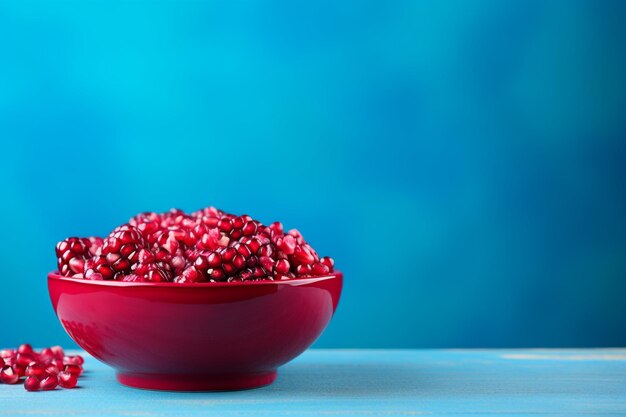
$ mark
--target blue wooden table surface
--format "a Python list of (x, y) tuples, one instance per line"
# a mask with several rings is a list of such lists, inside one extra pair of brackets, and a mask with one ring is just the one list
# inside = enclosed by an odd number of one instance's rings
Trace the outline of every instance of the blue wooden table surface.
[(272, 386), (246, 391), (211, 393), (178, 393), (138, 390), (118, 385), (111, 369), (91, 358), (86, 356), (85, 373), (80, 381), (81, 389), (33, 393), (26, 392), (22, 386), (0, 385), (0, 415), (19, 416), (159, 416), (281, 416), (338, 415), (342, 416), (473, 415), (626, 415), (626, 349), (564, 350), (311, 350), (279, 370), (279, 377)]

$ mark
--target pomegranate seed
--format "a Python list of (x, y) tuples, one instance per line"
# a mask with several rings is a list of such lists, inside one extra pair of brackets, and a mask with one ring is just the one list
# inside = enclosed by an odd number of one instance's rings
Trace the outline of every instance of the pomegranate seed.
[(35, 376), (28, 376), (25, 381), (24, 384), (24, 388), (28, 391), (36, 391), (40, 390), (40, 383), (41, 383), (39, 378)]
[(23, 355), (33, 355), (34, 351), (31, 345), (29, 344), (23, 344), (19, 346), (17, 350), (17, 353)]
[(46, 391), (50, 390), (54, 390), (58, 385), (58, 379), (56, 375), (50, 375), (41, 380), (40, 385), (40, 389)]
[(226, 263), (222, 265), (222, 269), (225, 275), (225, 276), (229, 277), (233, 275), (236, 271), (236, 267), (232, 264), (228, 263)]
[(230, 219), (226, 218), (221, 218), (218, 223), (218, 227), (221, 231), (225, 232), (229, 232), (233, 229), (233, 225)]
[(290, 265), (288, 261), (284, 259), (280, 259), (278, 260), (277, 260), (274, 266), (274, 270), (280, 274), (284, 274), (288, 273), (290, 269)]
[(63, 364), (66, 365), (73, 365), (82, 366), (84, 362), (84, 359), (79, 355), (75, 355), (77, 356), (65, 356), (63, 359)]
[(293, 254), (296, 247), (296, 241), (294, 237), (290, 235), (285, 235), (282, 239), (278, 239), (276, 244), (279, 250), (280, 250), (286, 254), (289, 255)]
[(14, 364), (12, 367), (14, 371), (18, 376), (20, 378), (24, 376), (25, 376), (26, 366), (21, 365), (17, 364)]
[(233, 228), (237, 229), (241, 229), (245, 226), (243, 225), (247, 222), (241, 217), (237, 217), (232, 220), (232, 224)]
[(332, 272), (334, 267), (334, 262), (333, 258), (327, 257), (328, 256), (321, 258), (320, 262), (328, 267), (330, 272)]
[(24, 367), (24, 368), (30, 364), (33, 360), (34, 359), (33, 355), (29, 354), (22, 354), (18, 353), (15, 357), (16, 359), (15, 363), (20, 366)]
[(294, 258), (289, 258), (297, 264), (314, 264), (315, 260), (314, 256), (303, 246), (296, 246), (296, 247), (292, 256)]
[(55, 366), (57, 365), (50, 364), (45, 367), (45, 374), (52, 375), (57, 375), (59, 372), (59, 367)]
[(51, 348), (43, 348), (40, 353), (39, 356), (42, 358), (50, 358), (50, 359), (54, 357), (54, 353)]
[(296, 269), (296, 272), (298, 276), (310, 275), (312, 271), (312, 267), (310, 265), (306, 264), (301, 264), (303, 265), (298, 265)]
[(277, 222), (272, 223), (269, 227), (276, 235), (283, 235), (284, 233), (284, 231), (282, 223), (277, 221)]
[(314, 263), (312, 267), (312, 274), (315, 275), (323, 275), (328, 274), (329, 270), (329, 268), (325, 265), (321, 263)]
[(6, 349), (2, 349), (4, 350), (0, 350), (0, 357), (3, 358), (9, 358), (14, 356), (16, 352), (14, 350)]
[(210, 273), (209, 274), (211, 278), (212, 279), (216, 281), (222, 281), (225, 277), (224, 272), (220, 269), (212, 269)]
[(242, 255), (238, 254), (240, 255), (236, 255), (233, 259), (233, 265), (234, 265), (236, 269), (240, 270), (244, 268), (245, 267), (247, 262), (246, 258)]
[(125, 274), (121, 280), (125, 282), (148, 282), (148, 279), (147, 279), (143, 276), (138, 275), (134, 274)]
[(235, 256), (236, 256), (237, 252), (234, 248), (230, 247), (225, 249), (224, 249), (222, 253), (222, 258), (224, 262), (231, 262)]
[(257, 252), (261, 246), (261, 242), (256, 238), (250, 238), (246, 243), (252, 254), (253, 253), (257, 253)]
[[(91, 244), (90, 240), (76, 237), (70, 237), (58, 243), (56, 247), (56, 253), (58, 260), (58, 267), (61, 274), (65, 276), (70, 276), (75, 273), (82, 273), (82, 267), (81, 263), (90, 255), (89, 250)], [(80, 270), (77, 266), (81, 266)]]
[(82, 372), (82, 367), (78, 365), (72, 364), (67, 364), (64, 369), (65, 372), (68, 372), (77, 376), (81, 376), (80, 375)]
[(234, 247), (240, 255), (242, 255), (245, 259), (249, 258), (252, 254), (252, 253), (250, 249), (247, 245), (243, 244), (237, 243)]
[(63, 359), (61, 358), (56, 358), (49, 362), (50, 365), (53, 365), (60, 369), (64, 369), (65, 364), (63, 363)]
[(247, 266), (250, 268), (254, 268), (258, 263), (258, 257), (254, 256), (251, 256), (247, 261)]
[(5, 384), (16, 384), (18, 381), (20, 377), (19, 376), (11, 366), (4, 366), (0, 371), (0, 382), (4, 383)]
[(29, 377), (33, 376), (34, 377), (41, 378), (46, 372), (46, 368), (42, 365), (36, 362), (32, 362), (29, 365), (25, 370), (25, 376)]
[(61, 359), (65, 356), (64, 351), (61, 346), (57, 346), (59, 345), (49, 348), (52, 352), (54, 357), (57, 358)]
[(265, 245), (261, 246), (261, 248), (259, 249), (257, 254), (260, 256), (266, 257), (270, 257), (272, 256), (274, 251), (270, 243)]
[(208, 266), (212, 268), (216, 268), (222, 264), (222, 258), (220, 254), (216, 252), (212, 252), (208, 257), (207, 260)]
[(205, 282), (206, 280), (205, 276), (195, 267), (194, 266), (190, 266), (184, 270), (180, 276), (180, 279), (190, 283), (195, 282)]
[(76, 375), (68, 372), (62, 372), (58, 374), (58, 381), (59, 385), (63, 388), (70, 389), (75, 388), (77, 384), (78, 378)]
[(244, 236), (252, 236), (257, 230), (257, 224), (253, 221), (248, 221), (243, 227), (242, 231)]
[(253, 275), (253, 271), (249, 269), (247, 269), (242, 271), (241, 271), (239, 275), (239, 278), (243, 281), (250, 279)]

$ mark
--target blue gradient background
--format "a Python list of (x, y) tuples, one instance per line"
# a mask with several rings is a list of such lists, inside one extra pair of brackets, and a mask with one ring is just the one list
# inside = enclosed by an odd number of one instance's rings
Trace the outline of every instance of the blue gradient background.
[(112, 1), (4, 1), (0, 3), (0, 97), (1, 183), (0, 293), (3, 315), (0, 345), (71, 343), (56, 320), (47, 297), (46, 272), (55, 268), (54, 243), (69, 235), (103, 234), (141, 210), (190, 209), (211, 205), (299, 228), (320, 253), (332, 255), (347, 278), (338, 313), (316, 347), (626, 346), (626, 53), (626, 2), (532, 1), (379, 1), (219, 1), (124, 2)]

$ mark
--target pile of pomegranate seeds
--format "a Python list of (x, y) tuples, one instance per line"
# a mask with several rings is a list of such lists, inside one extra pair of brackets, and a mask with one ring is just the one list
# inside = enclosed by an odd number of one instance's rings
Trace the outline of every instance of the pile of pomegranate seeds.
[(212, 206), (189, 214), (177, 209), (164, 213), (145, 212), (131, 218), (129, 222), (116, 228), (105, 238), (94, 237), (86, 238), (70, 237), (58, 243), (56, 249), (59, 271), (63, 276), (93, 280), (111, 280), (141, 282), (171, 282), (182, 283), (281, 280), (310, 276), (322, 276), (333, 272), (334, 260), (328, 257), (321, 258), (296, 229), (284, 232), (281, 222), (275, 222), (267, 226), (247, 215), (238, 216), (220, 211)]
[(22, 344), (16, 349), (8, 349), (0, 350), (0, 382), (7, 384), (18, 384), (25, 376), (24, 386), (27, 391), (44, 391), (53, 390), (58, 386), (69, 389), (76, 387), (78, 378), (82, 373), (83, 358), (79, 356), (66, 356), (63, 350), (59, 345), (43, 349), (39, 352), (34, 351), (30, 344)]

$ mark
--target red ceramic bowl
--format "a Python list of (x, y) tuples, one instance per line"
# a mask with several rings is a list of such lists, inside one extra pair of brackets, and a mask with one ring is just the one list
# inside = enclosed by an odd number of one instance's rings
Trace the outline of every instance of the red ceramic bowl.
[(132, 387), (167, 390), (228, 390), (252, 388), (272, 383), (276, 377), (276, 369), (302, 353), (314, 342), (326, 327), (337, 307), (342, 287), (342, 274), (338, 272), (329, 276), (278, 281), (242, 283), (213, 283), (186, 285), (170, 283), (140, 283), (109, 281), (94, 281), (66, 278), (54, 273), (48, 274), (48, 287), (54, 309), (64, 328), (74, 341), (93, 356), (116, 369), (118, 382)]

